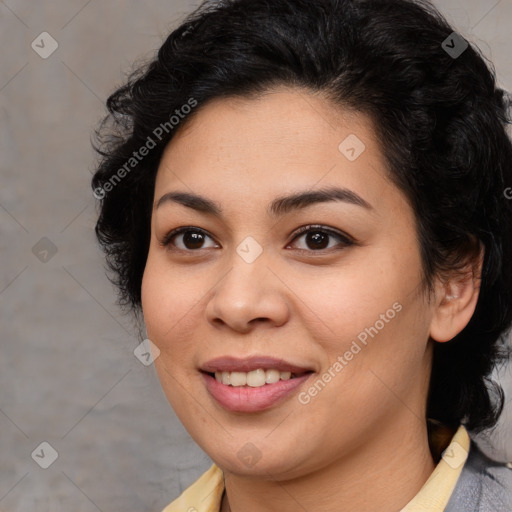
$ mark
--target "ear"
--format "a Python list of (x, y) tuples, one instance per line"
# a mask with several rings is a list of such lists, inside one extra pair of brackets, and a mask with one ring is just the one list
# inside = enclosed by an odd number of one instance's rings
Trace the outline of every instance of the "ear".
[(437, 278), (436, 287), (436, 303), (430, 327), (430, 337), (437, 342), (446, 342), (451, 340), (464, 329), (469, 322), (475, 310), (479, 295), (484, 254), (484, 248), (481, 243), (479, 256), (469, 261), (462, 271), (444, 280)]

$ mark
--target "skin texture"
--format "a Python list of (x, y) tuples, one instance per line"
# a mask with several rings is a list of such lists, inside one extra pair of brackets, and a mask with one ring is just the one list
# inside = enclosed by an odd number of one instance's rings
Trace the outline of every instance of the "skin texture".
[[(142, 285), (142, 303), (148, 337), (161, 350), (155, 364), (165, 395), (191, 436), (224, 471), (228, 501), (223, 499), (222, 510), (247, 511), (333, 510), (396, 512), (416, 495), (435, 467), (428, 445), (425, 415), (433, 343), (451, 340), (471, 319), (478, 295), (478, 283), (469, 264), (466, 279), (437, 280), (435, 296), (428, 302), (422, 283), (422, 270), (413, 211), (401, 191), (389, 180), (384, 159), (370, 119), (363, 114), (342, 109), (320, 95), (281, 86), (257, 98), (216, 99), (205, 106), (176, 135), (165, 150), (156, 178), (154, 202), (169, 191), (195, 192), (221, 204), (223, 217), (217, 218), (168, 201), (153, 211), (150, 247)], [(225, 355), (240, 357), (263, 355), (281, 358), (316, 371), (300, 389), (272, 408), (256, 413), (227, 412), (209, 395), (198, 368), (208, 360)], [(331, 185), (351, 189), (371, 205), (371, 209), (341, 201), (321, 203), (274, 218), (267, 214), (267, 206), (274, 198), (294, 192), (317, 190)], [(299, 403), (298, 392), (306, 390), (351, 347), (351, 343), (397, 302), (403, 307), (308, 404)], [(310, 224), (321, 225), (352, 237), (356, 244), (347, 246), (334, 236), (329, 236), (327, 249), (318, 249), (307, 234), (295, 235), (298, 228)], [(180, 233), (167, 248), (160, 245), (167, 232), (181, 226), (195, 226), (209, 233), (202, 243), (187, 249)], [(354, 161), (348, 160), (337, 147), (351, 133), (365, 143), (365, 151)], [(248, 236), (255, 238), (264, 252), (250, 264), (238, 255), (236, 247)], [(250, 442), (259, 460), (249, 467), (239, 456)]]

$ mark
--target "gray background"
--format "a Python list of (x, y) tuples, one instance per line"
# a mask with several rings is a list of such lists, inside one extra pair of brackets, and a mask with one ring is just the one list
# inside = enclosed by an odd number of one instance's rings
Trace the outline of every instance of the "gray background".
[[(50, 1), (0, 0), (0, 327), (0, 511), (159, 511), (211, 465), (209, 460), (191, 440), (166, 401), (152, 366), (144, 366), (132, 353), (140, 342), (130, 318), (122, 316), (115, 304), (115, 293), (103, 273), (103, 258), (94, 239), (95, 205), (89, 184), (96, 157), (90, 145), (91, 133), (104, 113), (104, 102), (137, 58), (151, 58), (167, 34), (198, 2), (171, 0), (68, 0)], [(512, 67), (510, 63), (512, 4), (511, 0), (450, 0), (437, 3), (459, 31), (478, 46), (496, 65), (500, 86), (512, 90)], [(30, 46), (46, 30), (60, 45), (48, 59), (41, 58)], [(47, 447), (43, 457), (30, 456), (42, 442), (49, 442), (59, 455), (47, 470), (35, 463), (50, 460), (51, 452)], [(512, 448), (503, 445), (503, 426), (498, 448), (512, 458)]]

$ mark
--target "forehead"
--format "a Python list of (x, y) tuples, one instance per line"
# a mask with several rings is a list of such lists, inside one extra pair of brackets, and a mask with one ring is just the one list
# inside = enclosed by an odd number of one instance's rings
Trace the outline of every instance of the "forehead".
[[(364, 113), (335, 104), (322, 93), (314, 93), (308, 90), (281, 86), (269, 90), (257, 96), (216, 98), (196, 108), (190, 120), (182, 122), (167, 149), (177, 145), (197, 144), (197, 138), (202, 138), (200, 150), (216, 150), (234, 147), (241, 149), (248, 149), (262, 143), (296, 151), (298, 145), (304, 152), (314, 142), (337, 148), (340, 142), (339, 138), (346, 132), (350, 131), (373, 146), (377, 141), (370, 118)], [(305, 142), (307, 147), (302, 147)]]
[(362, 113), (349, 110), (333, 104), (323, 96), (302, 90), (281, 87), (267, 92), (263, 96), (244, 98), (240, 97), (218, 98), (198, 108), (193, 117), (178, 130), (166, 148), (158, 170), (155, 191), (155, 201), (168, 189), (177, 188), (206, 195), (233, 196), (250, 201), (263, 196), (270, 197), (297, 189), (342, 186), (353, 190), (361, 196), (374, 195), (377, 201), (379, 195), (371, 192), (370, 188), (390, 186), (386, 163), (369, 117)]

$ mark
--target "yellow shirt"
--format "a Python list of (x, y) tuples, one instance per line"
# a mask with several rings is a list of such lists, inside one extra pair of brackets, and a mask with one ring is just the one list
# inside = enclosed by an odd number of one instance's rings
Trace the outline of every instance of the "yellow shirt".
[[(465, 428), (461, 425), (453, 437), (433, 472), (418, 493), (400, 512), (443, 512), (451, 496), (467, 458), (470, 446), (470, 438)], [(214, 464), (204, 474), (190, 486), (175, 500), (166, 507), (162, 512), (219, 512), (224, 488), (223, 474), (221, 469)]]

